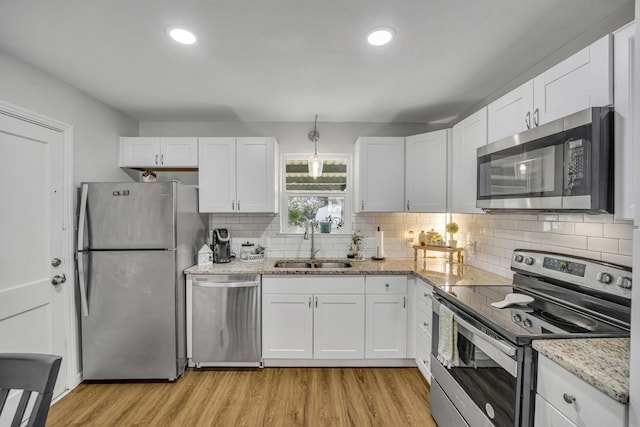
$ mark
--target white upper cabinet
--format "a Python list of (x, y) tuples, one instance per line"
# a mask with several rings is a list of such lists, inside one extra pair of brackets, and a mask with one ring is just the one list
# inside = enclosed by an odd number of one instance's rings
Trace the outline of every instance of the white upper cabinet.
[(361, 137), (356, 141), (355, 156), (355, 172), (356, 180), (354, 202), (356, 211), (363, 212), (404, 212), (404, 159), (405, 137)]
[(406, 137), (405, 184), (406, 200), (405, 209), (409, 212), (447, 212), (447, 150), (452, 131), (448, 129)]
[(120, 167), (144, 167), (157, 169), (161, 168), (180, 167), (198, 167), (198, 139), (194, 137), (120, 137)]
[(634, 220), (635, 202), (633, 183), (634, 165), (633, 143), (634, 139), (633, 93), (634, 87), (634, 67), (635, 49), (634, 45), (635, 31), (635, 23), (630, 23), (613, 33), (614, 43), (614, 88), (615, 110), (615, 193), (615, 219)]
[(198, 170), (199, 188), (199, 212), (256, 212), (275, 213), (277, 208), (276, 198), (277, 190), (277, 143), (274, 138), (258, 137), (254, 138), (208, 137), (199, 139), (199, 166)]
[(450, 210), (454, 213), (481, 213), (482, 209), (476, 208), (477, 186), (477, 148), (487, 144), (487, 106), (457, 124), (453, 128), (453, 133), (450, 156), (451, 155), (449, 180), (450, 184)]
[(511, 135), (519, 133), (532, 127), (533, 85), (533, 79), (523, 85), (513, 90), (492, 103), (488, 107), (488, 141), (492, 142)]
[(613, 101), (612, 45), (611, 36), (607, 35), (514, 90), (488, 105), (488, 142), (493, 142), (590, 107), (610, 105)]

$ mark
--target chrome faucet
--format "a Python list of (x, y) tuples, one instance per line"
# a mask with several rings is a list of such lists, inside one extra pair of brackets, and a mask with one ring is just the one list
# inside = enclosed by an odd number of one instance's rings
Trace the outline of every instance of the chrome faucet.
[(318, 221), (312, 220), (308, 220), (305, 225), (305, 232), (303, 238), (306, 240), (310, 239), (309, 238), (309, 228), (311, 228), (311, 241), (310, 258), (312, 261), (315, 260), (315, 256), (319, 251), (321, 249), (315, 249), (315, 230), (314, 232), (316, 222)]

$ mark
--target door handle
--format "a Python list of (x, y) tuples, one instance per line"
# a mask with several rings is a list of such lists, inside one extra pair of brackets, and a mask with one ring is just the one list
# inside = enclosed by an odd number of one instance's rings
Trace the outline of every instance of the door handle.
[(51, 280), (52, 285), (59, 285), (66, 282), (67, 279), (65, 274), (61, 274), (63, 275), (55, 275)]

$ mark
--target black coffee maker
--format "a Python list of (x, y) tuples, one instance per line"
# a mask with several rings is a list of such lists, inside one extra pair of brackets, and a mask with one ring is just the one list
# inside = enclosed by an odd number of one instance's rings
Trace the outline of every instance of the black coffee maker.
[(213, 230), (212, 246), (213, 256), (213, 263), (226, 263), (231, 261), (230, 238), (229, 234), (228, 229), (224, 228), (217, 228)]

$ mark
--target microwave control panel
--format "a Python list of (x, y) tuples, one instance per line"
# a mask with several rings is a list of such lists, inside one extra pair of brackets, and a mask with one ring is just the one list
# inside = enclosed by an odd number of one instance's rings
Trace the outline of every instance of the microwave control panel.
[(565, 176), (564, 195), (579, 195), (588, 194), (588, 188), (587, 155), (587, 141), (584, 139), (573, 139), (565, 142), (565, 168), (564, 166)]

